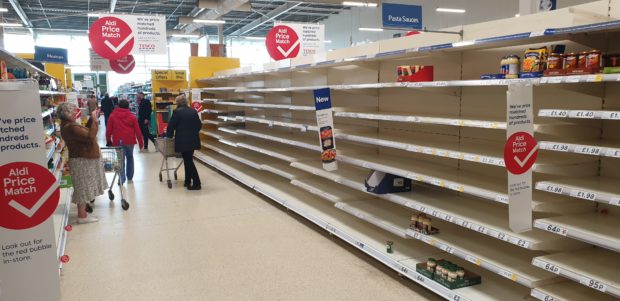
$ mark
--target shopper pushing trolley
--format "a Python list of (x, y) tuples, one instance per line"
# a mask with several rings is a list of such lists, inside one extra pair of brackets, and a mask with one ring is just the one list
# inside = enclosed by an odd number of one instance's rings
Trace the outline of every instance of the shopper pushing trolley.
[(188, 106), (188, 102), (185, 95), (181, 95), (176, 98), (177, 109), (173, 113), (170, 119), (167, 129), (167, 137), (171, 138), (175, 137), (174, 145), (175, 151), (182, 154), (185, 172), (185, 180), (184, 185), (189, 190), (201, 190), (201, 183), (199, 175), (193, 160), (193, 155), (194, 151), (200, 149), (200, 141), (199, 134), (202, 124), (196, 110)]

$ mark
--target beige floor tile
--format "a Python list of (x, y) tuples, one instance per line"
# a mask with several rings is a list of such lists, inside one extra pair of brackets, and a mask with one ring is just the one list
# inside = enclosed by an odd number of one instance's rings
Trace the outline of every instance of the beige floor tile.
[[(126, 185), (126, 197), (132, 205), (128, 211), (123, 211), (117, 198), (113, 207), (104, 195), (96, 201), (95, 213), (102, 219), (99, 223), (75, 226), (69, 237), (66, 253), (72, 258), (62, 271), (62, 300), (132, 300), (378, 300), (440, 300), (436, 296), (410, 282), (394, 277), (395, 273), (340, 241), (325, 236), (300, 218), (286, 212), (206, 167), (198, 165), (203, 183), (203, 190), (199, 192), (183, 190), (181, 178), (171, 190), (157, 179), (157, 174), (161, 158), (157, 153), (136, 154), (136, 173), (133, 184)], [(75, 207), (70, 221), (75, 222)]]

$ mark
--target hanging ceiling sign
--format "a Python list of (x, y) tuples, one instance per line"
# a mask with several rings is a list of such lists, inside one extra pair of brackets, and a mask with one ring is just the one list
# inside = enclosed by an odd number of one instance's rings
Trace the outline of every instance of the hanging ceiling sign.
[(275, 60), (280, 60), (294, 58), (298, 56), (304, 56), (313, 55), (324, 51), (324, 25), (320, 24), (298, 23), (275, 23), (273, 28), (268, 32), (266, 40), (266, 45), (269, 55)]
[(122, 58), (130, 54), (167, 54), (166, 42), (166, 22), (164, 16), (122, 15), (109, 15), (102, 17), (91, 25), (89, 32), (89, 38), (92, 48), (102, 57), (110, 60), (114, 60)]
[(132, 72), (135, 66), (135, 60), (133, 56), (134, 55), (129, 55), (125, 57), (117, 60), (110, 60), (109, 64), (112, 70), (120, 74), (128, 74)]
[(112, 71), (109, 60), (103, 58), (99, 55), (92, 49), (90, 49), (90, 67), (91, 71)]
[(383, 27), (402, 28), (421, 29), (423, 28), (422, 21), (422, 6), (416, 5), (411, 5), (387, 3), (382, 3), (382, 11)]
[(64, 64), (68, 64), (68, 58), (67, 49), (46, 47), (35, 46), (35, 53), (34, 60), (40, 62), (47, 62)]

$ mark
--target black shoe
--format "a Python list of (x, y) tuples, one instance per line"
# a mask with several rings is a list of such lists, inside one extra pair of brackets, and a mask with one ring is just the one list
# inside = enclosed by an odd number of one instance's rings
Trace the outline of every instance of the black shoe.
[(189, 182), (185, 182), (184, 185), (184, 187), (190, 187), (191, 185)]
[(86, 206), (85, 211), (88, 213), (93, 213), (93, 209), (91, 205), (92, 204), (86, 203)]
[(201, 186), (199, 185), (197, 186), (190, 186), (186, 189), (191, 190), (201, 190)]

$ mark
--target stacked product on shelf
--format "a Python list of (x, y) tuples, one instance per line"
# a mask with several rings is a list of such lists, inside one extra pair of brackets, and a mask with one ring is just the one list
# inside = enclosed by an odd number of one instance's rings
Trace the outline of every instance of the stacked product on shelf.
[[(560, 44), (572, 52), (599, 49), (606, 54), (620, 53), (620, 25), (604, 16), (619, 17), (620, 1), (599, 1), (575, 7), (516, 18), (462, 26), (463, 37), (440, 33), (428, 33), (327, 52), (325, 61), (313, 61), (314, 57), (303, 57), (264, 65), (262, 70), (241, 68), (223, 71), (197, 81), (203, 85), (203, 106), (207, 112), (219, 112), (204, 120), (203, 152), (195, 157), (309, 220), (405, 276), (449, 300), (525, 300), (531, 297), (541, 300), (619, 300), (620, 283), (616, 275), (620, 260), (620, 82), (617, 75), (586, 72), (564, 76), (521, 78), (524, 58), (511, 56), (528, 49), (527, 72), (544, 72), (553, 56), (540, 47)], [(511, 83), (534, 85), (535, 134), (540, 150), (533, 171), (533, 228), (523, 233), (509, 230), (507, 173), (503, 156), (506, 133), (506, 90)], [(333, 135), (337, 151), (338, 170), (331, 172), (322, 169), (320, 139), (314, 109), (313, 90), (330, 86), (334, 113)], [(412, 191), (380, 194), (368, 192), (365, 180), (372, 170), (412, 180)], [(398, 82), (396, 70), (403, 66), (433, 66), (434, 79), (429, 82)], [(510, 78), (480, 80), (480, 74), (497, 69), (497, 58), (506, 57)], [(471, 286), (450, 285), (459, 280), (459, 268), (472, 278)], [(437, 264), (443, 260), (452, 264), (445, 267), (448, 274), (437, 275)], [(428, 262), (435, 262), (434, 274), (429, 273)]]

